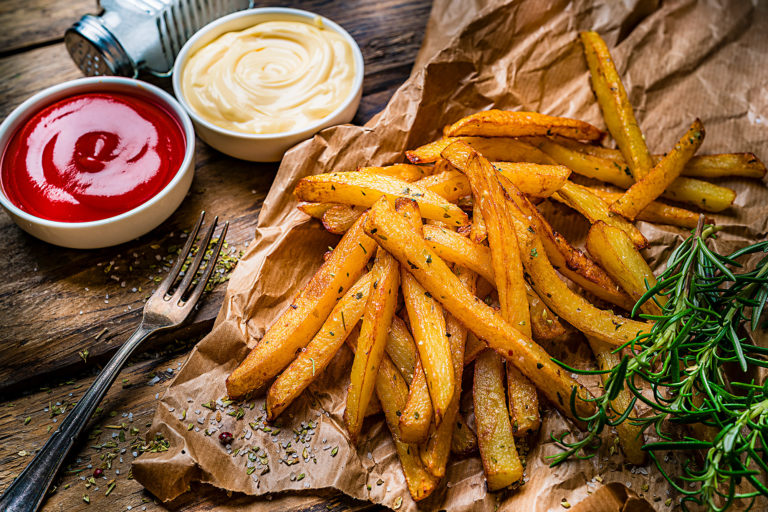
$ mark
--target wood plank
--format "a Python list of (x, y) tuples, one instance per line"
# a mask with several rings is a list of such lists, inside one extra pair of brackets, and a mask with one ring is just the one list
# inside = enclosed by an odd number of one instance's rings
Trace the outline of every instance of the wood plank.
[(27, 47), (62, 41), (65, 30), (86, 13), (98, 13), (99, 11), (95, 0), (72, 0), (62, 1), (40, 0), (4, 0), (0, 5), (0, 27), (0, 54), (6, 54), (10, 52), (17, 52)]
[[(56, 491), (51, 494), (43, 507), (44, 511), (103, 510), (141, 510), (154, 511), (170, 509), (178, 511), (225, 510), (241, 510), (258, 499), (240, 494), (230, 496), (209, 486), (195, 485), (193, 492), (186, 493), (167, 505), (160, 504), (137, 482), (129, 477), (134, 448), (130, 447), (136, 439), (145, 439), (149, 432), (158, 394), (162, 394), (174, 376), (167, 369), (177, 370), (184, 361), (192, 342), (178, 344), (174, 350), (137, 361), (123, 371), (103, 402), (88, 430), (87, 438), (68, 459), (64, 466), (69, 470), (62, 473), (56, 483)], [(92, 376), (74, 379), (26, 394), (13, 400), (0, 402), (0, 494), (29, 461), (68, 412), (52, 415), (53, 407), (71, 406), (84, 392), (93, 380)], [(360, 502), (332, 492), (316, 496), (296, 495), (274, 500), (277, 509), (293, 512), (327, 511), (329, 506), (334, 511), (360, 512), (378, 508), (366, 502)], [(111, 469), (104, 469), (104, 476), (94, 485), (86, 488), (86, 482), (95, 468), (105, 466), (102, 457), (111, 454)], [(122, 442), (117, 430), (105, 426), (127, 424)], [(114, 478), (116, 484), (112, 492), (106, 497), (107, 483)], [(113, 447), (93, 448), (109, 442), (115, 443)], [(138, 428), (139, 434), (131, 435), (131, 428)], [(151, 385), (154, 376), (160, 377), (160, 381)], [(83, 502), (83, 496), (88, 496), (90, 504)]]

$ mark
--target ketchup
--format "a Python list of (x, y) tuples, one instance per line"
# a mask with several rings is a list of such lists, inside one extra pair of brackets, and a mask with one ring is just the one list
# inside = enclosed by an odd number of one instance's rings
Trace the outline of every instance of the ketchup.
[(148, 99), (121, 93), (87, 93), (72, 96), (56, 102), (37, 113), (14, 134), (3, 154), (0, 166), (0, 182), (8, 199), (21, 210), (44, 219), (68, 222), (84, 222), (109, 218), (137, 207), (156, 195), (173, 179), (184, 158), (186, 143), (184, 133), (178, 121), (162, 107)]

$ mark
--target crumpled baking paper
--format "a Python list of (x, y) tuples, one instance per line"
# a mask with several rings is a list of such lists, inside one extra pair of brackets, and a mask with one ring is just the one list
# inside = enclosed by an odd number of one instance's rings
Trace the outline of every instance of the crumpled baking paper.
[[(404, 161), (403, 151), (435, 139), (444, 125), (475, 111), (491, 108), (530, 110), (582, 119), (603, 127), (601, 115), (590, 88), (587, 69), (578, 40), (578, 30), (598, 30), (608, 42), (652, 151), (667, 152), (696, 116), (702, 118), (708, 134), (701, 152), (752, 151), (766, 158), (768, 95), (765, 88), (768, 66), (768, 7), (747, 2), (643, 1), (436, 0), (424, 42), (409, 80), (398, 90), (385, 109), (365, 126), (339, 126), (327, 129), (287, 153), (262, 208), (255, 237), (234, 273), (213, 331), (200, 342), (158, 404), (151, 432), (160, 432), (170, 444), (167, 451), (143, 454), (133, 465), (133, 475), (157, 497), (167, 501), (186, 491), (193, 480), (252, 496), (270, 495), (276, 501), (254, 498), (249, 510), (279, 509), (280, 491), (291, 495), (336, 489), (353, 497), (404, 510), (416, 510), (416, 504), (410, 499), (388, 430), (380, 416), (367, 420), (361, 443), (356, 449), (348, 443), (342, 419), (351, 355), (343, 348), (327, 371), (284, 414), (277, 426), (264, 424), (263, 398), (243, 405), (224, 402), (226, 378), (319, 266), (324, 252), (339, 240), (297, 209), (292, 190), (301, 176)], [(557, 412), (547, 408), (541, 429), (527, 456), (526, 483), (514, 492), (487, 494), (478, 457), (452, 460), (440, 491), (418, 507), (424, 510), (561, 510), (564, 498), (578, 510), (670, 510), (666, 500), (677, 501), (655, 466), (623, 467), (621, 453), (612, 453), (608, 444), (599, 457), (549, 468), (545, 457), (559, 451), (549, 438), (572, 428)], [(721, 252), (767, 236), (768, 192), (762, 182), (722, 180), (739, 192), (733, 208), (715, 219), (728, 228), (715, 243)], [(681, 236), (681, 230), (639, 222), (639, 227), (651, 242), (645, 253), (655, 268), (662, 263)], [(546, 207), (554, 227), (579, 244), (588, 224), (559, 204)], [(592, 358), (584, 343), (565, 347), (546, 347), (555, 355), (584, 366)], [(236, 437), (228, 452), (219, 442), (218, 435), (225, 430)]]

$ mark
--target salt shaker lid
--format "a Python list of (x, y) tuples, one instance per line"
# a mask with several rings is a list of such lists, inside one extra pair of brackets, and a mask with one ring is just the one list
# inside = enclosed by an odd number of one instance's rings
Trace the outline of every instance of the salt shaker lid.
[(91, 15), (85, 15), (65, 32), (64, 41), (67, 49), (73, 60), (85, 76), (115, 75), (119, 76), (136, 77), (138, 70), (123, 47), (110, 31), (102, 24), (99, 17)]

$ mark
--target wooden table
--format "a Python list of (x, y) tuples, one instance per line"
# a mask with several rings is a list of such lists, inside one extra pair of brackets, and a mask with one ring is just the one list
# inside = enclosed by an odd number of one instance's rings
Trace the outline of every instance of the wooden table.
[[(196, 155), (196, 174), (190, 193), (180, 208), (160, 227), (134, 241), (102, 250), (78, 251), (51, 246), (22, 232), (4, 212), (0, 212), (0, 419), (0, 492), (8, 486), (91, 382), (99, 367), (138, 324), (143, 300), (152, 291), (155, 277), (163, 274), (162, 261), (179, 242), (182, 231), (192, 225), (201, 208), (231, 221), (228, 239), (231, 254), (239, 254), (252, 238), (260, 208), (278, 166), (237, 161), (214, 151), (198, 140)], [(195, 342), (209, 330), (221, 304), (226, 284), (217, 284), (185, 330), (157, 339), (123, 371), (93, 420), (89, 437), (70, 458), (44, 510), (207, 510), (250, 503), (248, 496), (230, 496), (202, 486), (163, 507), (131, 477), (132, 440), (144, 435), (154, 413), (156, 398), (163, 392)], [(98, 11), (94, 0), (4, 0), (0, 5), (0, 120), (30, 95), (49, 86), (82, 76), (67, 54), (62, 41), (63, 31), (83, 14)], [(357, 0), (346, 2), (310, 0), (283, 3), (323, 14), (344, 26), (361, 45), (366, 67), (363, 98), (354, 122), (361, 125), (379, 111), (409, 74), (424, 33), (430, 6), (429, 0)], [(290, 510), (360, 510), (371, 506), (340, 496), (306, 497), (284, 504)], [(87, 486), (87, 478), (110, 457), (111, 468), (104, 472), (108, 478)], [(123, 423), (139, 430), (139, 434), (107, 428)], [(114, 478), (114, 488), (106, 494)]]

